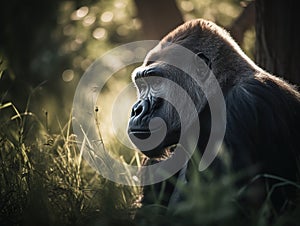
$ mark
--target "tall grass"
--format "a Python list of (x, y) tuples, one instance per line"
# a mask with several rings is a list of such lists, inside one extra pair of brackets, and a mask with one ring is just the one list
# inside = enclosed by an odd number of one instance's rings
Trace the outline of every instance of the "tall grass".
[(116, 219), (120, 222), (129, 220), (136, 205), (135, 201), (139, 194), (137, 189), (113, 183), (103, 178), (91, 168), (83, 158), (76, 144), (75, 135), (71, 133), (71, 121), (62, 127), (58, 120), (57, 127), (61, 129), (59, 134), (49, 134), (46, 121), (42, 122), (32, 113), (27, 111), (21, 114), (12, 103), (0, 104), (0, 221), (0, 225), (87, 225), (91, 222), (110, 222)]

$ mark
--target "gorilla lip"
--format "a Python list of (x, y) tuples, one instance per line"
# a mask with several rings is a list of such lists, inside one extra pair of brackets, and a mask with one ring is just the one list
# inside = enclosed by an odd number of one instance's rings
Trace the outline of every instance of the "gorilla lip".
[(133, 134), (137, 133), (135, 134), (142, 133), (149, 133), (149, 134), (160, 131), (163, 127), (162, 126), (154, 129), (149, 130), (151, 129), (137, 129), (133, 128), (132, 130), (132, 128), (128, 130), (129, 134)]

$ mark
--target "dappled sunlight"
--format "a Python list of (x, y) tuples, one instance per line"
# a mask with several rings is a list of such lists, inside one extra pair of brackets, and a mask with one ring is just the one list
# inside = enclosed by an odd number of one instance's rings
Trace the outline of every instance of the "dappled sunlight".
[(74, 74), (73, 70), (69, 69), (68, 69), (64, 71), (62, 75), (62, 77), (63, 81), (67, 82), (71, 82), (69, 81), (73, 80), (74, 76)]
[(111, 22), (114, 16), (114, 15), (111, 11), (107, 11), (101, 14), (101, 21), (105, 23), (107, 23)]
[(99, 40), (101, 39), (105, 39), (107, 34), (106, 30), (105, 29), (100, 27), (101, 28), (96, 28), (93, 32), (93, 36), (94, 38)]

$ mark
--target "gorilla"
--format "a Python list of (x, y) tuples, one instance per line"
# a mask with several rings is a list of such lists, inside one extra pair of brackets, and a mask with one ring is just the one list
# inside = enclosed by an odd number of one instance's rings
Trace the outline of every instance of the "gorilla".
[[(128, 134), (133, 143), (150, 159), (157, 159), (165, 155), (167, 151), (171, 157), (176, 146), (181, 145), (185, 148), (189, 148), (187, 140), (195, 134), (195, 130), (191, 129), (198, 119), (200, 126), (200, 132), (196, 133), (197, 139), (197, 153), (203, 155), (212, 132), (212, 113), (209, 100), (216, 95), (217, 87), (221, 89), (226, 109), (224, 122), (220, 119), (217, 125), (225, 124), (222, 145), (229, 154), (231, 162), (231, 167), (234, 172), (250, 169), (247, 179), (239, 182), (238, 186), (247, 182), (256, 175), (263, 174), (273, 175), (290, 181), (297, 182), (300, 170), (298, 169), (300, 144), (300, 95), (296, 87), (279, 77), (272, 75), (255, 64), (241, 49), (226, 30), (212, 22), (202, 19), (196, 19), (184, 23), (165, 36), (147, 55), (142, 65), (134, 70), (131, 77), (138, 91), (138, 101), (133, 105), (128, 127)], [(279, 211), (286, 205), (295, 201), (295, 188), (291, 186), (276, 189), (271, 198), (273, 206)], [(217, 174), (223, 173), (222, 164), (222, 156), (217, 155), (211, 166)], [(195, 58), (187, 57), (175, 46), (180, 46), (192, 52)], [(190, 101), (194, 104), (197, 114), (191, 114)], [(278, 181), (270, 179), (266, 179), (271, 187)], [(261, 187), (265, 187), (265, 181), (261, 183)], [(171, 188), (170, 193), (175, 192), (175, 188)], [(218, 125), (214, 132), (218, 133)], [(170, 202), (170, 194), (166, 203)], [(217, 80), (217, 86), (212, 80)], [(177, 178), (179, 174), (182, 170), (176, 173)], [(183, 134), (186, 139), (181, 139)], [(185, 91), (183, 96), (181, 89)], [(188, 175), (187, 169), (184, 174)]]

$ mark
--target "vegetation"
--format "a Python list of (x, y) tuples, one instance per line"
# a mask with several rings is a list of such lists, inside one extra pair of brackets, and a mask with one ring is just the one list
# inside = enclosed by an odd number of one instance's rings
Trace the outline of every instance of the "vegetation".
[(0, 218), (1, 225), (84, 225), (95, 218), (99, 221), (104, 221), (130, 219), (133, 210), (136, 206), (139, 193), (138, 189), (115, 184), (103, 178), (86, 163), (78, 150), (74, 136), (70, 130), (70, 123), (63, 126), (57, 121), (57, 125), (60, 129), (60, 134), (49, 134), (44, 124), (30, 112), (20, 113), (11, 102), (0, 106), (1, 116), (6, 113), (7, 117), (1, 117), (0, 140), (0, 188), (0, 203), (1, 207)]

